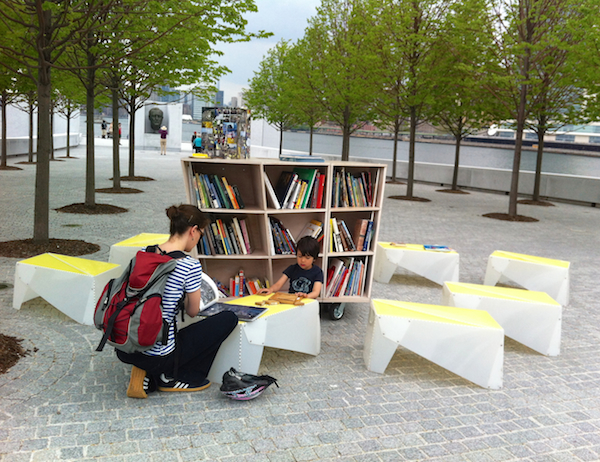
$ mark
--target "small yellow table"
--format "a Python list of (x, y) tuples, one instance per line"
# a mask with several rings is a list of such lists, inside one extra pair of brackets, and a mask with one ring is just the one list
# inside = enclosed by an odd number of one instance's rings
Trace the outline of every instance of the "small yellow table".
[[(266, 306), (268, 310), (263, 315), (251, 322), (240, 321), (234, 330), (221, 346), (208, 375), (209, 380), (216, 383), (221, 383), (223, 374), (232, 367), (244, 372), (257, 375), (259, 369), (264, 347), (278, 348), (307, 354), (315, 356), (319, 354), (321, 343), (321, 335), (319, 311), (319, 304), (316, 300), (304, 299), (304, 304), (299, 306), (283, 304)], [(265, 300), (270, 296), (253, 295), (230, 300), (224, 303), (229, 303), (254, 307), (256, 302)]]
[(546, 293), (537, 291), (463, 283), (446, 282), (443, 288), (442, 305), (487, 311), (505, 330), (505, 335), (545, 355), (554, 356), (560, 354), (562, 306)]
[(540, 257), (504, 251), (495, 251), (489, 257), (485, 276), (484, 284), (493, 286), (499, 283), (513, 282), (524, 288), (530, 290), (545, 292), (564, 307), (569, 304), (569, 275), (570, 263), (566, 261)]
[(139, 250), (151, 245), (161, 244), (165, 242), (169, 239), (169, 234), (142, 233), (112, 245), (110, 249), (109, 262), (121, 265), (123, 271), (126, 269), (129, 263)]
[(402, 346), (452, 372), (484, 388), (497, 389), (502, 388), (504, 345), (504, 329), (485, 311), (380, 299), (373, 299), (371, 303), (367, 332), (364, 347), (364, 360), (368, 370), (380, 373), (384, 372), (398, 346)]
[(447, 251), (425, 250), (424, 246), (419, 244), (396, 244), (388, 242), (378, 242), (376, 246), (374, 270), (374, 279), (381, 283), (388, 283), (398, 266), (404, 268), (441, 285), (446, 281), (459, 281), (459, 255), (455, 250)]
[(96, 304), (105, 286), (110, 279), (117, 277), (121, 274), (121, 268), (116, 264), (50, 253), (47, 253), (17, 262), (16, 266), (13, 299), (13, 307), (18, 310), (23, 303), (36, 297), (41, 297), (69, 317), (82, 324), (93, 325), (93, 315)]

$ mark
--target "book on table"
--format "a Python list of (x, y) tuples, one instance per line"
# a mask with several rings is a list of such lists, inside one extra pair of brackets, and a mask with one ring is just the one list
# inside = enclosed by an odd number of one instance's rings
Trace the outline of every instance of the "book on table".
[(452, 249), (446, 246), (442, 245), (423, 245), (424, 249), (427, 250), (442, 252), (450, 252), (453, 250)]
[(218, 302), (199, 312), (199, 316), (209, 317), (224, 311), (230, 311), (237, 315), (239, 320), (250, 322), (257, 319), (267, 311), (267, 308), (255, 306), (249, 306), (219, 302)]

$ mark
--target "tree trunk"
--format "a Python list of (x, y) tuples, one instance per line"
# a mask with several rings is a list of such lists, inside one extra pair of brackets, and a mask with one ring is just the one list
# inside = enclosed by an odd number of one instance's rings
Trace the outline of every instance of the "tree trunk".
[(2, 126), (2, 151), (0, 159), (0, 167), (7, 167), (7, 124), (6, 111), (7, 107), (6, 98), (6, 91), (2, 91), (1, 105), (2, 113), (2, 122), (1, 120)]
[(51, 95), (50, 106), (50, 134), (51, 132), (50, 141), (51, 145), (50, 154), (50, 160), (54, 160), (55, 159), (54, 154), (54, 104), (52, 100), (52, 96)]
[(119, 147), (120, 143), (118, 115), (119, 110), (118, 95), (116, 86), (115, 84), (111, 90), (112, 102), (112, 109), (113, 133), (112, 137), (113, 145), (113, 189), (118, 190), (121, 188), (120, 177), (120, 149)]
[(312, 125), (310, 126), (309, 147), (309, 155), (312, 155), (313, 151), (313, 144), (314, 126)]
[(508, 214), (510, 218), (515, 218), (517, 215), (517, 207), (518, 191), (519, 175), (522, 147), (523, 135), (525, 120), (525, 110), (527, 98), (527, 86), (522, 83), (520, 91), (520, 100), (517, 118), (517, 126), (515, 148), (511, 180), (511, 186), (509, 200), (509, 210)]
[(129, 157), (128, 174), (132, 179), (135, 175), (135, 125), (136, 103), (136, 98), (133, 96), (129, 102), (129, 112), (130, 116), (129, 125)]
[(70, 135), (71, 115), (71, 111), (67, 111), (67, 124), (66, 145), (66, 157), (69, 158), (70, 156)]
[(29, 145), (28, 158), (28, 162), (32, 163), (33, 161), (33, 137), (34, 115), (34, 107), (30, 99), (29, 106)]
[(544, 146), (544, 138), (546, 130), (544, 125), (538, 129), (538, 143), (536, 163), (536, 169), (535, 174), (533, 195), (532, 200), (535, 201), (540, 201), (540, 195), (541, 175), (542, 165)]
[(283, 135), (283, 126), (281, 123), (279, 126), (279, 156), (280, 158), (282, 153)]
[(396, 182), (397, 174), (397, 160), (398, 142), (398, 138), (400, 127), (400, 121), (397, 117), (394, 123), (394, 139), (393, 152), (392, 175), (392, 182)]
[(95, 58), (92, 54), (88, 53), (87, 59), (88, 63), (86, 90), (86, 176), (85, 199), (85, 207), (95, 208), (95, 151), (94, 128), (95, 72)]
[(348, 106), (344, 109), (343, 120), (344, 122), (342, 127), (343, 133), (342, 146), (341, 161), (349, 161), (350, 134), (351, 130), (351, 126), (349, 122), (350, 116), (350, 110)]
[(415, 151), (417, 118), (416, 107), (412, 106), (410, 109), (410, 130), (409, 151), (408, 168), (407, 191), (407, 197), (412, 199), (413, 195), (413, 191), (415, 159)]
[(47, 10), (42, 13), (44, 18), (39, 17), (41, 33), (38, 42), (38, 71), (37, 88), (38, 110), (38, 140), (36, 170), (34, 209), (34, 223), (33, 242), (40, 244), (45, 244), (49, 242), (49, 163), (52, 146), (51, 141), (52, 136), (50, 119), (51, 115), (51, 57), (48, 44), (51, 39), (49, 30), (51, 26), (51, 11)]
[(459, 163), (460, 153), (460, 149), (462, 138), (460, 135), (456, 136), (455, 153), (455, 161), (453, 175), (452, 186), (451, 190), (458, 190), (457, 182), (458, 180)]

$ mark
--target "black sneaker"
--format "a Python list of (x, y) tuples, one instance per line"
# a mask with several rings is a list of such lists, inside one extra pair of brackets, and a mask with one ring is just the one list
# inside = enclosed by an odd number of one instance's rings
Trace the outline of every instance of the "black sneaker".
[(168, 392), (187, 392), (200, 391), (205, 389), (209, 387), (212, 383), (207, 379), (205, 379), (200, 383), (195, 384), (183, 382), (178, 380), (166, 377), (164, 374), (161, 374), (158, 380), (158, 390)]

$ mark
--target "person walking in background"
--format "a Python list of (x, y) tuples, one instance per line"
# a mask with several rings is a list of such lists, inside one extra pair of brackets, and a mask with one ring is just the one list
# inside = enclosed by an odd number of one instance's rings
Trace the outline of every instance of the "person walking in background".
[(166, 155), (167, 145), (167, 139), (168, 131), (166, 126), (162, 126), (159, 131), (160, 139), (160, 154), (162, 155)]
[(194, 149), (194, 142), (197, 137), (197, 132), (195, 131), (192, 136), (191, 139), (192, 148)]
[(105, 120), (102, 120), (101, 127), (102, 138), (105, 139), (107, 136), (107, 124)]
[(197, 136), (194, 140), (193, 144), (195, 153), (200, 153), (202, 150), (202, 138), (201, 136)]
[(122, 125), (120, 122), (118, 125), (118, 134), (119, 146), (121, 143), (122, 129)]

